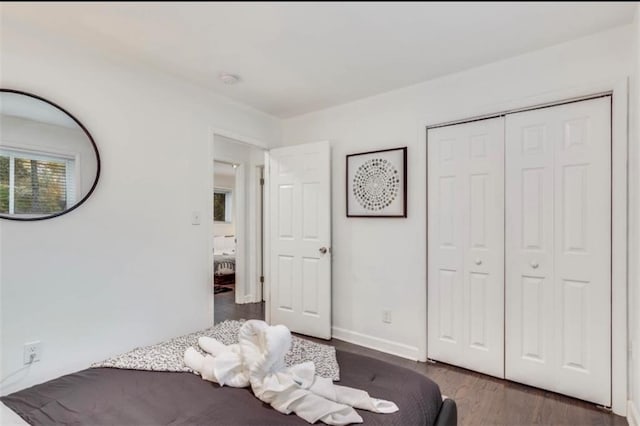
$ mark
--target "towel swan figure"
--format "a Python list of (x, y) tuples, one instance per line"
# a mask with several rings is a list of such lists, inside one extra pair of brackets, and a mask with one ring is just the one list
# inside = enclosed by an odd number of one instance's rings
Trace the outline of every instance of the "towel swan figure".
[(255, 396), (278, 411), (285, 414), (294, 413), (310, 423), (321, 421), (330, 425), (342, 425), (364, 422), (354, 408), (362, 409), (378, 413), (392, 413), (398, 411), (398, 407), (393, 402), (372, 398), (364, 391), (334, 384), (330, 379), (317, 376), (313, 362), (306, 362), (289, 367), (285, 366), (284, 357), (291, 345), (291, 333), (284, 325), (270, 326), (263, 321), (251, 320), (244, 323), (239, 332), (239, 344), (225, 345), (212, 338), (202, 336), (197, 343), (208, 355), (204, 356), (192, 347), (186, 350), (184, 357), (185, 364), (201, 375), (203, 379), (217, 383), (222, 386), (243, 387), (251, 386)]

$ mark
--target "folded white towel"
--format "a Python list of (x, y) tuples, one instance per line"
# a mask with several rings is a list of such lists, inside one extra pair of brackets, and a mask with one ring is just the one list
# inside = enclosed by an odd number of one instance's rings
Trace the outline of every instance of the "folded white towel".
[(313, 362), (306, 362), (289, 367), (285, 365), (284, 358), (291, 344), (291, 335), (289, 330), (283, 325), (271, 326), (262, 321), (249, 320), (240, 328), (238, 344), (226, 346), (212, 338), (204, 337), (199, 339), (199, 346), (209, 354), (205, 357), (193, 348), (186, 350), (184, 358), (185, 364), (200, 374), (206, 380), (234, 387), (245, 387), (251, 385), (254, 394), (262, 401), (268, 403), (279, 412), (289, 414), (293, 412), (310, 423), (320, 421), (332, 425), (344, 425), (363, 421), (354, 408), (380, 413), (392, 413), (398, 411), (398, 407), (393, 402), (372, 398), (364, 391), (334, 384), (331, 380), (317, 376)]

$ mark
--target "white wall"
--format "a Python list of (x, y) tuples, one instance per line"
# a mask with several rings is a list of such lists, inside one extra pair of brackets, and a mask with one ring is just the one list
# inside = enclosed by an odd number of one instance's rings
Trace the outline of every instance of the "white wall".
[[(230, 222), (222, 222), (214, 221), (213, 228), (213, 236), (226, 236), (235, 235), (235, 213), (236, 215), (235, 207), (232, 202), (232, 214)], [(222, 174), (214, 173), (214, 183), (216, 189), (226, 189), (231, 190), (233, 195), (235, 192), (235, 178), (236, 177)], [(214, 171), (216, 166), (214, 165)]]
[[(214, 128), (224, 128), (270, 143), (280, 140), (280, 121), (156, 70), (125, 59), (2, 20), (1, 86), (35, 93), (66, 108), (86, 126), (95, 138), (102, 160), (102, 173), (95, 194), (79, 209), (55, 219), (35, 222), (0, 221), (0, 279), (2, 395), (86, 367), (92, 362), (140, 346), (209, 326), (213, 323), (213, 299), (210, 277), (209, 252), (212, 232), (211, 195), (211, 144)], [(42, 361), (22, 370), (23, 343), (41, 339), (43, 347)], [(195, 209), (203, 213), (202, 226), (191, 226), (191, 214)]]
[[(426, 354), (426, 125), (488, 113), (539, 102), (541, 96), (577, 88), (596, 82), (623, 79), (630, 74), (632, 66), (630, 54), (633, 32), (630, 25), (595, 35), (355, 102), (286, 120), (283, 129), (283, 144), (288, 145), (320, 140), (330, 140), (332, 144), (333, 194), (333, 314), (334, 336), (424, 361)], [(408, 145), (408, 219), (347, 219), (345, 213), (345, 155), (353, 153)], [(392, 324), (382, 323), (382, 309), (392, 309)]]
[(640, 424), (640, 222), (636, 219), (640, 217), (640, 5), (637, 5), (633, 26), (633, 55), (632, 53), (634, 71), (630, 89), (630, 138), (629, 142), (630, 176), (629, 198), (630, 208), (630, 218), (637, 218), (630, 221), (629, 280), (630, 284), (629, 299), (629, 336), (632, 343), (633, 352), (629, 362), (629, 387), (630, 393), (629, 398), (631, 403), (629, 416), (635, 415), (636, 424)]

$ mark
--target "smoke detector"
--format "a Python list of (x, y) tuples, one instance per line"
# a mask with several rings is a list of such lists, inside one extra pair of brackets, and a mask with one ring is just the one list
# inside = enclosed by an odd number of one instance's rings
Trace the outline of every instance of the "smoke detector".
[(224, 72), (219, 73), (219, 79), (224, 83), (228, 85), (232, 85), (238, 83), (240, 80), (239, 76), (232, 74)]

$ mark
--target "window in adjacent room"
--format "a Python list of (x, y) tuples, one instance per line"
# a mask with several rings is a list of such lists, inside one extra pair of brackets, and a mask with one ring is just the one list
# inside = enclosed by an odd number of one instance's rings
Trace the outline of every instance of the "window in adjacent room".
[(232, 192), (229, 190), (216, 189), (214, 192), (214, 221), (219, 222), (225, 222), (229, 223), (232, 222)]
[(1, 149), (0, 154), (0, 213), (15, 214), (48, 214), (62, 212), (75, 203), (76, 190), (75, 177), (76, 159), (48, 153)]

